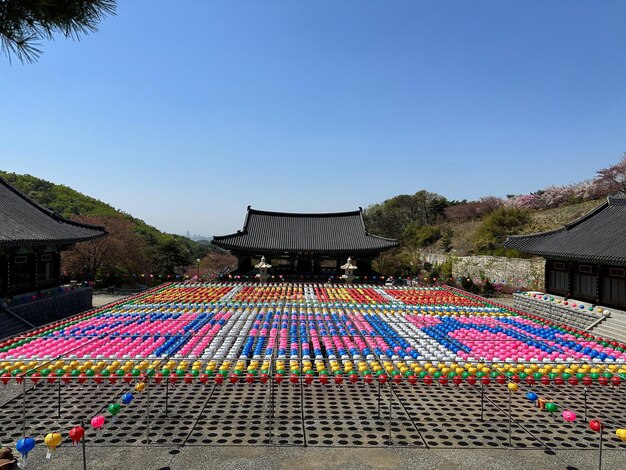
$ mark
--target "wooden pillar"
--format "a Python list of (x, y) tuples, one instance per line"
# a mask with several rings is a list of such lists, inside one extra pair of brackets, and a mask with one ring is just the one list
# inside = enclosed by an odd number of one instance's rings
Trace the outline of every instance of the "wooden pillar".
[(37, 290), (39, 285), (39, 262), (40, 256), (39, 252), (36, 248), (33, 253), (34, 265), (33, 274), (34, 272), (34, 278), (32, 283), (34, 290)]
[(602, 302), (602, 296), (603, 282), (602, 278), (603, 272), (603, 266), (599, 264), (598, 264), (596, 268), (596, 294), (595, 298), (596, 298), (595, 304), (601, 304)]
[(550, 293), (550, 290), (552, 286), (550, 286), (549, 281), (549, 272), (550, 274), (549, 264), (553, 262), (552, 261), (546, 259), (546, 261), (544, 267), (544, 288), (546, 293)]
[(8, 293), (9, 283), (9, 275), (10, 271), (9, 260), (9, 255), (5, 254), (0, 256), (0, 297), (4, 296)]
[(572, 282), (574, 263), (568, 260), (567, 265), (567, 271), (568, 275), (567, 280), (567, 297), (571, 297), (572, 295)]

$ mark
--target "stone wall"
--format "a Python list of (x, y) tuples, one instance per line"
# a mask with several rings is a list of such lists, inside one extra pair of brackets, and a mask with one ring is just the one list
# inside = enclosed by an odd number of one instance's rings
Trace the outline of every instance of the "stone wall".
[(450, 255), (429, 253), (421, 253), (420, 257), (422, 261), (432, 264), (443, 264), (448, 258), (452, 257), (453, 265), (452, 271), (455, 278), (468, 277), (472, 279), (479, 279), (485, 275), (492, 283), (500, 283), (518, 287), (531, 287), (538, 290), (543, 289), (545, 278), (545, 260), (542, 258), (524, 259), (488, 256), (473, 256), (455, 257)]
[(45, 298), (28, 302), (22, 305), (11, 303), (8, 307), (15, 313), (30, 322), (38, 326), (79, 313), (92, 308), (92, 299), (93, 291), (91, 287), (83, 287), (58, 293)]
[(541, 317), (559, 323), (564, 324), (585, 330), (592, 326), (596, 322), (603, 317), (603, 314), (596, 311), (577, 309), (547, 300), (543, 300), (543, 294), (540, 293), (540, 298), (534, 298), (527, 293), (521, 294), (517, 293), (513, 295), (515, 308)]

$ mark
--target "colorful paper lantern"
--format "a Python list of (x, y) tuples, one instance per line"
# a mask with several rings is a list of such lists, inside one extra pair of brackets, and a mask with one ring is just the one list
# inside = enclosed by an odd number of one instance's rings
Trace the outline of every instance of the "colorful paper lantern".
[(45, 436), (44, 441), (48, 449), (46, 457), (48, 459), (50, 459), (52, 455), (56, 450), (56, 448), (60, 445), (62, 441), (62, 437), (60, 433), (50, 433)]

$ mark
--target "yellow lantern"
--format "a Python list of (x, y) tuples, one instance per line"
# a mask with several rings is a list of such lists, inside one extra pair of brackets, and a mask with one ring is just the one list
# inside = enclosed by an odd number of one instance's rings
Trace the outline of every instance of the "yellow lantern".
[(50, 459), (52, 455), (56, 450), (56, 448), (62, 443), (62, 438), (61, 434), (57, 433), (50, 433), (45, 436), (44, 442), (47, 446), (48, 450), (46, 457), (48, 459)]

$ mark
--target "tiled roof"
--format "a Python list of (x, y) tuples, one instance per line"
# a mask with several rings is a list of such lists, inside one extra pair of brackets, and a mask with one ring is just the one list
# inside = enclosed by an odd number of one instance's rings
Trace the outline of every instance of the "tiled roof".
[(377, 252), (392, 248), (398, 245), (397, 241), (372, 235), (366, 231), (361, 210), (337, 213), (313, 214), (270, 212), (251, 209), (249, 206), (243, 230), (230, 235), (214, 237), (213, 244), (228, 250), (255, 252), (259, 254), (274, 252), (339, 253)]
[(107, 233), (103, 228), (71, 221), (48, 209), (38, 204), (9, 184), (4, 179), (0, 178), (0, 246), (50, 245), (67, 244), (88, 240), (102, 236)]
[(617, 265), (626, 265), (626, 199), (609, 197), (605, 203), (581, 218), (557, 230), (529, 235), (511, 236), (505, 241), (505, 247), (519, 250), (519, 251), (543, 257), (584, 262)]

